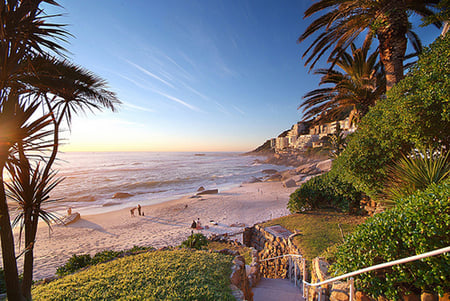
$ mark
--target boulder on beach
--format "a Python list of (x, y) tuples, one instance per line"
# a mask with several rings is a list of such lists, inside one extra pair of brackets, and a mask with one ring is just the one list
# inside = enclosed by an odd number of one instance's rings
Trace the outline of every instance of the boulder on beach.
[(291, 179), (288, 180), (287, 179), (284, 183), (283, 181), (283, 186), (287, 188), (296, 187), (297, 185), (295, 180)]
[(331, 170), (332, 162), (332, 161), (333, 160), (329, 159), (318, 163), (316, 167), (318, 169), (322, 171), (323, 172), (327, 172)]
[(275, 182), (277, 181), (281, 181), (282, 177), (282, 175), (278, 173), (275, 174), (269, 177), (266, 181), (272, 182), (271, 181)]
[(197, 190), (197, 192), (200, 192), (205, 190), (206, 189), (202, 186), (200, 186)]
[(113, 199), (118, 199), (131, 197), (134, 195), (127, 193), (117, 192), (119, 193), (115, 193), (112, 198)]
[(244, 182), (244, 184), (249, 184), (261, 182), (261, 180), (255, 177), (251, 177), (249, 180)]
[(104, 202), (106, 203), (102, 204), (102, 207), (106, 207), (118, 205), (121, 203), (115, 202)]
[(269, 174), (273, 174), (277, 173), (277, 170), (273, 169), (266, 169), (261, 171), (263, 172), (261, 173)]
[(209, 190), (204, 190), (197, 193), (197, 195), (213, 194), (217, 194), (218, 193), (218, 189), (213, 189)]
[(317, 163), (309, 163), (301, 165), (300, 166), (296, 168), (296, 172), (300, 174), (309, 174), (313, 173), (317, 171), (316, 167), (317, 165)]
[(280, 180), (285, 180), (289, 179), (294, 176), (298, 174), (295, 169), (289, 169), (291, 170), (286, 170), (282, 172), (280, 172), (280, 173), (282, 177), (282, 179)]

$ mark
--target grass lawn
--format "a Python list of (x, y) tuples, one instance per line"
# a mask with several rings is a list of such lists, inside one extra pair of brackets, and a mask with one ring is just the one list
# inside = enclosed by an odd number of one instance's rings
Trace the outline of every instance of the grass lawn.
[(52, 282), (34, 287), (32, 292), (33, 300), (235, 300), (231, 293), (230, 285), (231, 263), (233, 257), (215, 253), (179, 249), (168, 251), (155, 251), (121, 258), (105, 263), (92, 266), (87, 269)]
[(365, 217), (348, 215), (349, 214), (323, 210), (318, 211), (313, 211), (304, 213), (294, 214), (284, 217), (272, 220), (261, 225), (265, 227), (279, 224), (292, 232), (296, 230), (302, 234), (294, 237), (293, 242), (299, 247), (306, 259), (310, 260), (318, 256), (328, 248), (338, 243), (342, 242), (342, 237), (339, 225), (341, 226), (344, 235), (351, 233), (357, 226), (365, 221)]

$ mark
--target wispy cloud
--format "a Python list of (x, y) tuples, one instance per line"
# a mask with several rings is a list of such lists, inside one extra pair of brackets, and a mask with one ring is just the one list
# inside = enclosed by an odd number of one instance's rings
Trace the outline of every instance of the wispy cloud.
[(178, 98), (165, 93), (164, 92), (153, 89), (154, 92), (161, 95), (182, 105), (194, 111), (201, 112), (202, 112), (200, 109)]
[(132, 104), (127, 102), (123, 102), (123, 105), (126, 107), (140, 111), (151, 112), (155, 112), (155, 110), (148, 108)]
[[(150, 91), (165, 97), (178, 103), (194, 111), (200, 112), (204, 112), (203, 111), (195, 106), (188, 103), (174, 96), (170, 95), (155, 88), (151, 85), (144, 82), (140, 82), (122, 74), (112, 71), (111, 72), (124, 79), (132, 83), (138, 87), (148, 91)], [(138, 106), (128, 103), (124, 103), (124, 105), (130, 107), (130, 108), (139, 109), (150, 112), (155, 112), (155, 111), (151, 109)]]
[(240, 109), (234, 105), (231, 106), (237, 111), (243, 115), (245, 115), (245, 112)]
[(159, 81), (174, 89), (175, 89), (175, 86), (174, 86), (170, 83), (146, 69), (128, 60), (125, 60), (127, 63), (139, 70), (151, 77), (158, 80)]

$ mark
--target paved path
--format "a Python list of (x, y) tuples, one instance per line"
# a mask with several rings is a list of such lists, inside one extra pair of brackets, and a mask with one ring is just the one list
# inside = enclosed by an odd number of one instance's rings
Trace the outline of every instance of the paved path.
[(301, 290), (293, 285), (289, 280), (285, 279), (272, 279), (262, 278), (258, 285), (252, 289), (254, 301), (304, 301)]

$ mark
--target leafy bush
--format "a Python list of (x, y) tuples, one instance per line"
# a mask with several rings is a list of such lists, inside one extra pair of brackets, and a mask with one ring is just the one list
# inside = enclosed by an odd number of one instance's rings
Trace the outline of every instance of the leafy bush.
[(67, 275), (72, 273), (85, 267), (90, 265), (92, 260), (91, 256), (89, 254), (85, 254), (79, 255), (74, 254), (68, 261), (64, 266), (57, 268), (56, 274), (60, 276)]
[(61, 276), (71, 274), (81, 269), (90, 265), (94, 265), (112, 260), (125, 254), (130, 254), (137, 253), (141, 251), (151, 250), (155, 249), (152, 247), (138, 246), (134, 246), (133, 248), (123, 251), (119, 251), (105, 250), (97, 253), (92, 257), (88, 254), (78, 255), (74, 254), (68, 261), (64, 266), (57, 268), (56, 275)]
[(92, 258), (89, 264), (92, 265), (105, 262), (112, 260), (116, 258), (120, 255), (123, 254), (123, 251), (115, 251), (109, 250), (105, 250), (95, 254)]
[(181, 246), (184, 247), (191, 248), (199, 250), (208, 245), (208, 243), (207, 239), (203, 234), (199, 233), (192, 233), (188, 238), (188, 239), (182, 242)]
[(219, 300), (230, 301), (235, 300), (231, 293), (230, 280), (232, 256), (202, 251), (180, 250), (148, 252), (136, 255), (123, 257), (109, 262), (93, 266), (76, 274), (66, 276), (46, 284), (35, 286), (32, 291), (33, 300), (131, 300)]
[[(370, 266), (427, 252), (450, 246), (450, 180), (440, 185), (432, 184), (427, 190), (419, 191), (405, 199), (398, 205), (392, 209), (369, 218), (365, 224), (360, 225), (338, 250), (336, 260), (331, 269), (337, 274), (346, 273)], [(423, 291), (439, 293), (441, 295), (445, 292), (450, 291), (450, 254), (440, 255), (376, 271), (366, 273), (356, 276), (356, 285), (358, 289), (367, 293), (375, 298), (383, 296), (389, 299), (399, 299), (401, 293), (419, 293)]]
[(339, 171), (347, 181), (353, 183), (356, 188), (373, 197), (380, 193), (389, 177), (388, 176), (387, 166), (391, 165), (405, 154), (409, 153), (412, 148), (430, 147), (441, 147), (450, 148), (450, 34), (443, 38), (438, 38), (429, 48), (425, 49), (418, 62), (404, 79), (393, 87), (387, 94), (387, 98), (379, 101), (362, 119), (356, 132), (348, 137), (348, 146), (336, 160), (333, 165), (333, 169)]
[(351, 184), (341, 180), (335, 172), (329, 172), (315, 177), (305, 183), (291, 195), (288, 204), (288, 208), (291, 213), (306, 211), (321, 208), (335, 208), (347, 212), (353, 212), (359, 208), (359, 203), (363, 196), (361, 192), (357, 191)]

